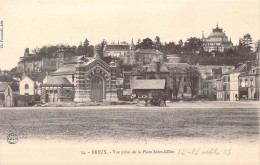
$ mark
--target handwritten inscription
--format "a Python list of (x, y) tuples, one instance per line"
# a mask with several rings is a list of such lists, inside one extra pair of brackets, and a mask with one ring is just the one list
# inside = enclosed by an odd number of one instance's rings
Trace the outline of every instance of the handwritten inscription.
[(212, 148), (205, 150), (205, 149), (203, 150), (199, 148), (194, 148), (190, 150), (186, 149), (179, 149), (177, 154), (180, 155), (231, 155), (231, 149), (223, 149), (221, 150), (217, 148)]

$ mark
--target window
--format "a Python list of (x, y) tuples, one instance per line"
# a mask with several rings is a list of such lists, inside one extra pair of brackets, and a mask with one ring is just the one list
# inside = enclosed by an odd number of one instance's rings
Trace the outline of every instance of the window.
[(187, 85), (184, 85), (183, 89), (183, 93), (187, 93)]
[(240, 82), (239, 84), (241, 88), (242, 86), (242, 79), (239, 79), (239, 83)]
[(245, 79), (245, 87), (248, 87), (248, 81), (249, 80)]
[(25, 89), (29, 89), (29, 85), (27, 84), (25, 84)]
[(75, 78), (74, 75), (72, 75), (72, 81), (73, 83)]

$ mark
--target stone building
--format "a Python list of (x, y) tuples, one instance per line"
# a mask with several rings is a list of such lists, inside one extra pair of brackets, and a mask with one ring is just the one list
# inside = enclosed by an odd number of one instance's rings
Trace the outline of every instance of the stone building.
[(110, 66), (101, 59), (98, 54), (95, 54), (94, 58), (87, 58), (83, 56), (74, 56), (70, 58), (65, 59), (62, 66), (55, 72), (51, 74), (51, 79), (47, 78), (47, 82), (42, 85), (42, 93), (41, 97), (42, 101), (62, 102), (66, 101), (85, 102), (94, 102), (113, 101), (117, 101), (116, 73), (116, 69), (113, 69), (114, 66)]
[(118, 99), (117, 95), (116, 78), (116, 73), (113, 72), (117, 71), (111, 66), (111, 67), (100, 58), (98, 54), (95, 54), (94, 58), (91, 59), (83, 63), (78, 65), (76, 68), (76, 82), (75, 97), (74, 101), (77, 102), (88, 102), (93, 101), (91, 102), (117, 101)]
[(166, 84), (165, 86), (166, 80), (164, 79), (147, 79), (139, 80), (141, 79), (136, 79), (132, 81), (131, 89), (132, 93), (137, 95), (138, 98), (144, 98), (149, 97), (147, 98), (152, 98), (153, 93), (159, 93), (157, 92), (165, 93), (166, 91)]
[(53, 77), (49, 76), (48, 75), (47, 80), (45, 83), (41, 84), (41, 101), (42, 103), (46, 103), (51, 102), (51, 103), (62, 102), (69, 102), (73, 101), (74, 97), (74, 85), (70, 83), (66, 77)]
[(219, 28), (217, 24), (216, 29), (215, 27), (207, 38), (204, 37), (204, 33), (202, 34), (202, 38), (203, 46), (204, 50), (208, 52), (213, 52), (215, 51), (220, 52), (224, 52), (224, 51), (229, 49), (232, 48), (233, 44), (231, 40), (232, 39), (228, 40), (228, 38), (222, 28)]
[(163, 53), (158, 50), (154, 49), (142, 49), (140, 48), (136, 50), (136, 62), (141, 65), (145, 65), (151, 63), (154, 58), (155, 60), (155, 57), (158, 61), (163, 62), (164, 60), (164, 58)]
[(253, 66), (249, 71), (248, 73), (243, 74), (239, 75), (239, 98), (242, 99), (248, 99), (252, 100), (255, 99), (259, 99), (260, 86), (260, 76), (259, 78), (260, 71), (260, 67), (258, 66)]
[(237, 64), (235, 68), (228, 71), (222, 74), (221, 79), (220, 77), (217, 81), (217, 100), (230, 101), (235, 101), (239, 99), (239, 76), (246, 73), (247, 69), (247, 65), (245, 64)]
[(7, 107), (16, 106), (17, 102), (15, 98), (15, 97), (19, 95), (19, 87), (18, 82), (10, 77), (5, 75), (1, 75), (0, 78), (0, 106), (5, 106)]
[(24, 73), (22, 72), (30, 73), (49, 72), (53, 72), (57, 70), (58, 68), (62, 67), (67, 58), (69, 58), (73, 56), (76, 56), (76, 52), (75, 49), (67, 47), (62, 47), (57, 50), (57, 52), (53, 52), (51, 56), (44, 56), (33, 54), (29, 54), (29, 50), (28, 48), (26, 49), (23, 57), (20, 57), (20, 61), (18, 62), (17, 71), (15, 72), (20, 73)]
[(126, 64), (135, 64), (136, 62), (135, 52), (133, 40), (130, 46), (129, 44), (128, 44), (124, 42), (123, 43), (113, 44), (115, 43), (105, 45), (103, 55), (105, 57), (114, 57), (122, 59), (123, 63)]
[(63, 66), (65, 61), (69, 58), (73, 57), (71, 56), (76, 56), (76, 52), (75, 49), (68, 47), (61, 47), (63, 48), (59, 48), (57, 51), (55, 56), (57, 57), (57, 68), (59, 68)]

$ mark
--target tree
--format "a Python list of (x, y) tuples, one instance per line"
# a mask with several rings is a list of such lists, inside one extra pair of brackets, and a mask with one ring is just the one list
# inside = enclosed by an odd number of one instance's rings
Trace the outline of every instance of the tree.
[(183, 41), (181, 40), (179, 40), (178, 44), (181, 48), (183, 45)]
[(37, 55), (38, 54), (40, 49), (37, 47), (33, 49), (32, 52), (33, 53)]
[(176, 99), (177, 99), (180, 87), (181, 79), (180, 80), (181, 71), (178, 69), (174, 69), (173, 71), (172, 69), (171, 76), (171, 77), (173, 81), (172, 88), (173, 86), (173, 94), (175, 95)]
[(105, 39), (103, 39), (103, 40), (100, 44), (96, 45), (97, 52), (101, 58), (103, 57), (103, 53), (105, 46), (107, 43)]
[(149, 38), (145, 38), (147, 39), (143, 39), (143, 41), (139, 44), (136, 46), (136, 49), (142, 48), (143, 49), (154, 49), (155, 47), (155, 46), (151, 39)]
[(203, 43), (199, 38), (193, 37), (189, 37), (191, 38), (188, 38), (184, 45), (184, 50), (191, 52), (194, 54), (201, 49), (201, 48), (203, 44)]
[(89, 44), (89, 39), (88, 41), (87, 37), (82, 45), (82, 41), (80, 44), (77, 48), (77, 55), (86, 55), (88, 57), (93, 57), (94, 53), (94, 46), (90, 45)]
[(250, 34), (246, 34), (243, 36), (244, 37), (239, 39), (239, 43), (237, 49), (238, 55), (242, 56), (249, 55), (252, 51), (252, 39)]
[(258, 40), (255, 44), (255, 51), (259, 53), (260, 51), (260, 40)]
[(200, 72), (199, 72), (197, 67), (193, 66), (189, 66), (191, 67), (185, 69), (186, 79), (187, 84), (190, 88), (191, 92), (191, 96), (192, 98), (197, 94), (199, 86), (200, 74)]
[(155, 41), (155, 47), (157, 50), (161, 50), (162, 46), (160, 39), (160, 37), (158, 36), (156, 36)]
[(241, 41), (244, 47), (250, 52), (251, 52), (252, 46), (251, 47), (252, 43), (252, 39), (250, 34), (245, 34), (242, 39), (242, 41)]

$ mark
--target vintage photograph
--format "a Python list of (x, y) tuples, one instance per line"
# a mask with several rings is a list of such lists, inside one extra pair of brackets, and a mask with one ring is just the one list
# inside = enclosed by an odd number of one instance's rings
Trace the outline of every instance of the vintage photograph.
[(99, 0), (55, 0), (12, 0), (8, 1), (0, 0), (0, 165), (30, 165), (111, 164), (135, 164), (220, 165), (254, 165), (259, 164), (259, 143), (260, 53), (260, 0), (254, 0)]

